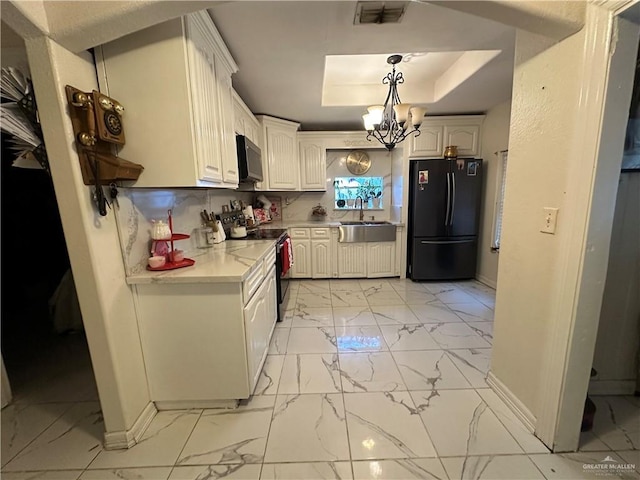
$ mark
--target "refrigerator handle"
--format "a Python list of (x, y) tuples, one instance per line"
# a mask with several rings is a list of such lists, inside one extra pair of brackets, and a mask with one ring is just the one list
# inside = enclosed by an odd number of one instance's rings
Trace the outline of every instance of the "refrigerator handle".
[(449, 223), (450, 207), (451, 194), (451, 190), (450, 173), (448, 172), (446, 173), (447, 187), (446, 209), (445, 221), (445, 225), (446, 227)]
[(451, 227), (453, 224), (454, 218), (455, 204), (456, 194), (456, 190), (455, 173), (453, 172), (452, 171), (451, 176), (452, 189), (451, 212), (449, 224)]
[(475, 239), (471, 239), (467, 240), (461, 240), (439, 241), (429, 241), (423, 240), (420, 242), (421, 244), (432, 245), (455, 244), (472, 243), (476, 241)]

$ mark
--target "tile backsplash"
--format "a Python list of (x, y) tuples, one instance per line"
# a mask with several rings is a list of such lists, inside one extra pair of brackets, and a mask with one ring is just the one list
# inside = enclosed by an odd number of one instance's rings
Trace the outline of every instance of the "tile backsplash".
[[(201, 225), (200, 212), (205, 209), (209, 212), (220, 213), (223, 205), (228, 205), (230, 200), (241, 200), (248, 204), (261, 192), (245, 192), (230, 190), (196, 189), (120, 188), (118, 197), (117, 222), (124, 262), (127, 275), (138, 273), (145, 269), (150, 252), (152, 220), (168, 220), (168, 210), (172, 210), (173, 232), (191, 234), (191, 239), (181, 241), (175, 247), (185, 251), (186, 256), (196, 250), (195, 230)], [(284, 221), (307, 221), (313, 219), (311, 215), (312, 208), (319, 204), (323, 205), (327, 211), (326, 221), (358, 219), (359, 211), (334, 209), (334, 200), (335, 196), (333, 183), (334, 177), (349, 177), (354, 176), (346, 169), (346, 157), (351, 150), (332, 150), (327, 152), (327, 192), (263, 192), (267, 197), (282, 197), (282, 217)], [(384, 181), (383, 196), (383, 208), (376, 210), (365, 210), (366, 219), (374, 215), (376, 220), (390, 220), (392, 210), (392, 167), (391, 156), (388, 152), (379, 150), (368, 150), (371, 161), (371, 168), (365, 175), (383, 177)]]
[[(276, 194), (282, 197), (282, 213), (284, 221), (306, 221), (314, 219), (311, 215), (312, 208), (320, 204), (325, 207), (327, 214), (326, 221), (332, 221), (358, 219), (359, 211), (350, 210), (334, 209), (335, 194), (333, 182), (336, 177), (353, 177), (346, 167), (346, 158), (351, 150), (329, 150), (327, 154), (327, 188), (326, 192), (281, 192)], [(383, 208), (378, 210), (365, 210), (365, 219), (375, 215), (376, 220), (389, 220), (390, 216), (392, 199), (391, 194), (391, 175), (392, 171), (391, 156), (389, 152), (370, 148), (367, 152), (371, 160), (371, 169), (364, 175), (383, 177), (384, 184), (383, 195)]]
[(239, 199), (249, 204), (253, 196), (253, 192), (238, 192), (231, 190), (193, 189), (161, 189), (121, 188), (118, 195), (117, 222), (124, 262), (127, 275), (135, 274), (145, 269), (150, 252), (152, 220), (162, 220), (166, 222), (168, 217), (168, 210), (172, 210), (173, 230), (177, 233), (185, 233), (191, 235), (190, 239), (181, 241), (175, 247), (185, 251), (186, 257), (196, 249), (195, 231), (201, 224), (200, 212), (205, 209), (209, 212), (221, 213), (222, 205), (228, 205), (230, 200)]

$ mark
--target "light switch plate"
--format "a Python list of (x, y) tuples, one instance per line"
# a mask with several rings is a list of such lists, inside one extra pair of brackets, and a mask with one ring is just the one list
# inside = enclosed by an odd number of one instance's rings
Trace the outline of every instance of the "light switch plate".
[(542, 225), (540, 230), (542, 233), (555, 234), (557, 223), (558, 208), (548, 207), (543, 207), (543, 214)]

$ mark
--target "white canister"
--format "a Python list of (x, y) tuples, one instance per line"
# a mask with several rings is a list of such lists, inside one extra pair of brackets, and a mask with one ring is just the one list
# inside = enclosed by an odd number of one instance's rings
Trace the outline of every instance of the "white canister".
[(152, 228), (151, 236), (153, 240), (167, 240), (171, 239), (172, 233), (170, 229), (168, 224), (165, 223), (161, 220), (158, 221), (152, 220), (153, 225)]
[(231, 227), (231, 237), (234, 238), (243, 238), (247, 236), (247, 230), (245, 226), (235, 226)]

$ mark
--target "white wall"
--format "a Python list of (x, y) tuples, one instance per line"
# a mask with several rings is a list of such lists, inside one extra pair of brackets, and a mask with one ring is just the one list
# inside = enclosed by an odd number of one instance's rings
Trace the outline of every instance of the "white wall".
[(136, 319), (132, 292), (125, 282), (125, 276), (116, 227), (115, 215), (100, 217), (94, 208), (90, 188), (83, 184), (78, 157), (74, 147), (74, 136), (67, 110), (64, 86), (69, 84), (86, 91), (97, 89), (96, 75), (92, 57), (87, 53), (75, 55), (47, 38), (34, 38), (26, 42), (29, 59), (53, 180), (89, 346), (107, 433), (129, 430), (150, 401)]
[(589, 390), (591, 394), (632, 394), (635, 389), (638, 370), (638, 352), (640, 345), (640, 172), (622, 172), (620, 179), (613, 225), (608, 267), (593, 365), (598, 374), (591, 383)]
[[(555, 291), (561, 285), (558, 276), (559, 257), (562, 241), (567, 234), (566, 219), (573, 213), (564, 208), (570, 157), (572, 153), (581, 79), (576, 73), (581, 71), (584, 31), (555, 44), (541, 36), (519, 31), (517, 35), (507, 177), (496, 303), (491, 372), (536, 418), (541, 392), (544, 386), (541, 370), (552, 314), (552, 301)], [(540, 233), (542, 210), (545, 206), (560, 208), (557, 233), (553, 235)]]
[(497, 196), (497, 190), (501, 174), (500, 165), (501, 158), (498, 152), (508, 149), (511, 108), (511, 100), (496, 106), (486, 113), (482, 129), (482, 152), (484, 176), (484, 191), (479, 236), (478, 259), (477, 278), (484, 283), (495, 288), (497, 284), (497, 278), (499, 254), (491, 250), (493, 235), (493, 226)]

